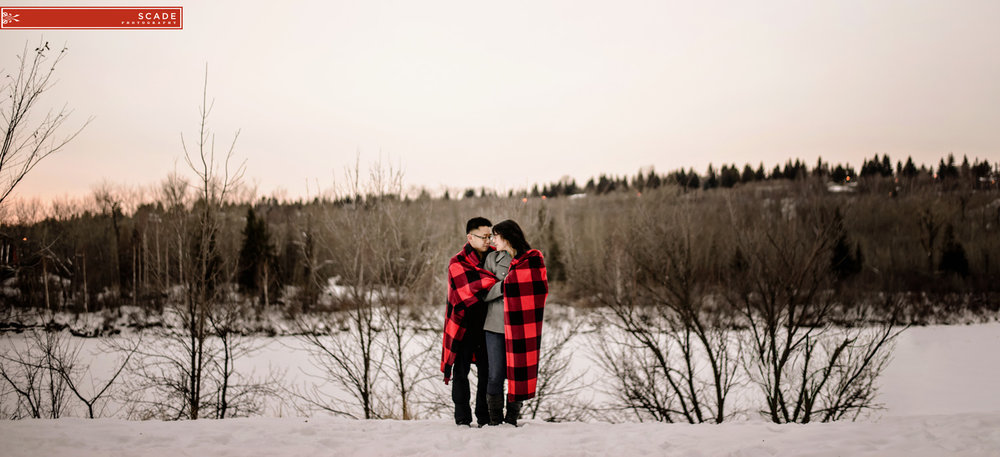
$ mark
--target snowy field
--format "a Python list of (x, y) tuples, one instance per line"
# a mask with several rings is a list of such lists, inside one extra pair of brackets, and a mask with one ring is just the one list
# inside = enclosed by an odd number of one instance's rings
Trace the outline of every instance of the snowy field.
[[(1000, 396), (995, 392), (1000, 373), (1000, 323), (974, 325), (915, 327), (902, 334), (892, 360), (881, 380), (880, 400), (886, 409), (863, 421), (804, 425), (775, 425), (756, 419), (719, 425), (659, 424), (550, 423), (527, 420), (523, 426), (480, 429), (458, 428), (445, 418), (414, 421), (359, 421), (326, 417), (308, 418), (265, 418), (172, 422), (75, 419), (0, 421), (0, 456), (209, 455), (444, 455), (448, 454), (540, 456), (577, 455), (767, 456), (774, 455), (815, 456), (1000, 456)], [(287, 343), (268, 344), (254, 364), (290, 360)]]
[(0, 455), (14, 456), (241, 456), (546, 456), (887, 456), (925, 457), (950, 456), (1000, 456), (1000, 413), (987, 414), (971, 413), (957, 415), (893, 417), (870, 423), (843, 423), (800, 425), (778, 425), (762, 423), (736, 423), (719, 425), (555, 423), (529, 422), (518, 428), (507, 426), (479, 429), (459, 428), (445, 420), (403, 421), (356, 421), (330, 418), (316, 419), (272, 418), (174, 422), (65, 419), (54, 421), (13, 421), (0, 424), (0, 439), (4, 444)]

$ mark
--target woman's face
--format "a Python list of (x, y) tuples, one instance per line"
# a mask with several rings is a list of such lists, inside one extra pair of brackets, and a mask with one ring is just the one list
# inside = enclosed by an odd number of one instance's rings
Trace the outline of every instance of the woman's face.
[(508, 242), (500, 235), (495, 232), (492, 237), (492, 242), (494, 246), (497, 250), (504, 250), (511, 251), (510, 246)]

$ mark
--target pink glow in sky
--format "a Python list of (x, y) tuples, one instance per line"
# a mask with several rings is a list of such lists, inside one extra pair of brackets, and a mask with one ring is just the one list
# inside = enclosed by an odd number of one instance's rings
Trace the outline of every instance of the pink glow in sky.
[[(222, 146), (241, 128), (237, 154), (247, 160), (247, 175), (263, 195), (278, 191), (295, 198), (332, 186), (359, 154), (362, 166), (381, 158), (402, 167), (407, 186), (425, 186), (433, 192), (479, 186), (509, 189), (571, 176), (581, 181), (601, 173), (631, 175), (646, 165), (663, 172), (682, 167), (704, 171), (708, 164), (763, 162), (767, 168), (791, 158), (858, 164), (876, 153), (933, 165), (947, 153), (1000, 161), (1000, 1), (875, 1), (595, 2), (344, 1), (302, 2), (208, 1), (170, 3), (185, 8), (182, 31), (0, 31), (0, 68), (11, 71), (26, 41), (32, 49), (42, 37), (55, 47), (65, 42), (71, 51), (57, 72), (59, 83), (46, 97), (49, 106), (74, 108), (70, 127), (93, 115), (94, 121), (66, 150), (43, 161), (17, 189), (16, 198), (83, 196), (101, 182), (150, 187), (175, 168), (185, 173), (180, 136), (195, 137), (204, 67), (209, 65), (209, 91), (216, 103), (210, 122)], [(18, 6), (85, 5), (79, 2), (22, 2)], [(118, 5), (148, 6), (149, 2), (114, 2)]]

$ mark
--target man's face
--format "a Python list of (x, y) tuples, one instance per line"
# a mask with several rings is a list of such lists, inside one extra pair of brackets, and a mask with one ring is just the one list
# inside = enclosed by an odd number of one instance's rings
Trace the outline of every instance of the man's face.
[(482, 226), (475, 229), (471, 232), (467, 234), (467, 238), (470, 245), (477, 251), (481, 253), (486, 252), (489, 246), (489, 239), (491, 231), (489, 226)]

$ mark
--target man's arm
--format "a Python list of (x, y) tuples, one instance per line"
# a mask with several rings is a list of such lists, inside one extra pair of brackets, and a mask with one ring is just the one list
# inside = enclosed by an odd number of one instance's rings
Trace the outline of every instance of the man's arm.
[(489, 290), (488, 294), (486, 296), (483, 301), (488, 302), (492, 301), (502, 296), (502, 279), (496, 282)]

